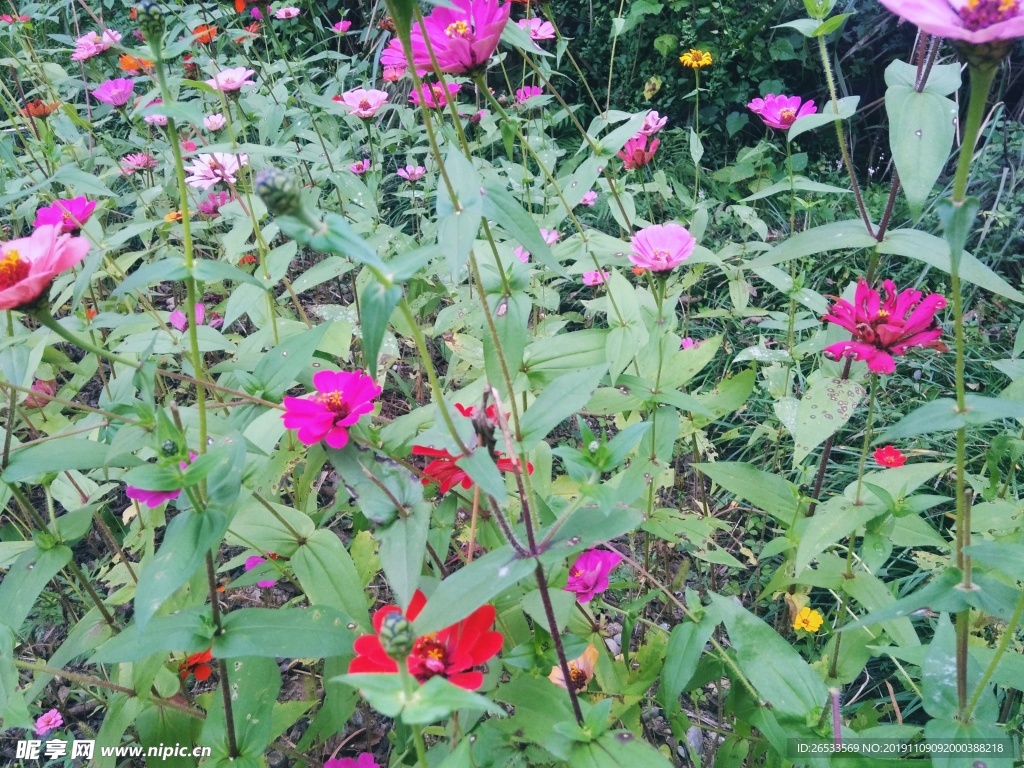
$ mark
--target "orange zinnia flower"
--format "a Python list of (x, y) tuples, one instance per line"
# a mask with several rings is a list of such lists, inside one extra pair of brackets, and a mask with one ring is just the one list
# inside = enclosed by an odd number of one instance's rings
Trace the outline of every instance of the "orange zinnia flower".
[(202, 24), (193, 29), (192, 33), (196, 42), (200, 44), (210, 44), (216, 39), (218, 28), (214, 25)]
[(59, 102), (46, 103), (36, 97), (26, 103), (21, 111), (21, 115), (37, 118), (45, 118), (52, 114), (59, 106)]
[(144, 71), (150, 71), (153, 67), (153, 62), (148, 60), (125, 53), (121, 55), (118, 60), (120, 69), (128, 74), (137, 74)]

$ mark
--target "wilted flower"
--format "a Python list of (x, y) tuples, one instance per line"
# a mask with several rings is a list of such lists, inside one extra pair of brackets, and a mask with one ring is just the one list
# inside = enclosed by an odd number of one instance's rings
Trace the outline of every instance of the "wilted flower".
[(684, 66), (697, 70), (710, 66), (713, 62), (710, 52), (702, 51), (698, 49), (691, 49), (679, 57), (680, 63)]
[(945, 298), (937, 293), (924, 297), (920, 291), (909, 289), (899, 293), (891, 280), (884, 281), (883, 288), (886, 296), (884, 301), (879, 291), (872, 289), (862, 277), (858, 282), (853, 303), (838, 297), (824, 320), (848, 329), (854, 336), (851, 340), (837, 343), (825, 348), (824, 353), (832, 359), (847, 357), (866, 362), (872, 373), (889, 374), (895, 371), (894, 355), (903, 355), (909, 348), (920, 347), (946, 351), (948, 347), (939, 340), (942, 333), (935, 314), (947, 305)]
[(610, 275), (607, 271), (602, 269), (584, 272), (582, 275), (582, 281), (585, 286), (596, 286), (604, 283), (609, 279)]
[(222, 113), (216, 113), (204, 117), (203, 124), (206, 129), (212, 132), (216, 132), (222, 129), (226, 124), (226, 119)]
[(0, 310), (18, 309), (30, 305), (46, 291), (56, 275), (82, 261), (90, 247), (88, 239), (62, 234), (62, 226), (54, 225), (39, 226), (30, 236), (0, 244)]
[(590, 549), (581, 553), (569, 571), (568, 581), (564, 589), (576, 593), (579, 603), (586, 603), (591, 601), (593, 597), (605, 591), (609, 585), (609, 574), (621, 562), (622, 558), (620, 554), (606, 550)]
[[(482, 69), (496, 49), (502, 31), (509, 17), (511, 5), (497, 0), (452, 0), (451, 7), (438, 7), (422, 21), (441, 72), (453, 74), (471, 73)], [(420, 25), (415, 24), (411, 31), (412, 56), (416, 67), (428, 71), (432, 69), (431, 56)]]
[(57, 709), (51, 709), (36, 719), (34, 733), (38, 736), (44, 736), (63, 725), (64, 721)]
[[(579, 693), (586, 689), (594, 675), (594, 668), (599, 656), (597, 649), (593, 644), (589, 644), (583, 654), (575, 659), (568, 661), (567, 665), (569, 669), (570, 678), (574, 692)], [(551, 682), (563, 688), (568, 688), (560, 665), (554, 665), (548, 678)]]
[(23, 407), (31, 409), (37, 409), (45, 407), (56, 393), (57, 389), (57, 383), (55, 379), (44, 380), (36, 378), (30, 388), (30, 392), (22, 403)]
[(787, 130), (799, 118), (817, 112), (813, 101), (803, 102), (799, 96), (793, 96), (777, 95), (769, 93), (763, 99), (755, 98), (747, 105), (749, 109), (759, 116), (767, 126), (779, 130)]
[(805, 606), (798, 612), (793, 620), (793, 629), (798, 631), (817, 632), (823, 624), (823, 617), (819, 612), (811, 608)]
[[(485, 604), (461, 621), (438, 632), (417, 638), (405, 660), (408, 672), (422, 684), (436, 676), (443, 677), (456, 686), (469, 690), (475, 690), (483, 684), (483, 673), (477, 669), (497, 654), (501, 649), (504, 639), (500, 633), (492, 630), (496, 615), (493, 605)], [(374, 634), (363, 635), (355, 639), (354, 648), (357, 656), (349, 663), (348, 674), (367, 673), (398, 674), (398, 663), (386, 653), (379, 636), (386, 617), (402, 611), (396, 606), (387, 606), (376, 611), (373, 617)], [(409, 622), (414, 621), (426, 604), (426, 597), (417, 589), (404, 615)]]
[(213, 670), (210, 663), (213, 659), (212, 648), (205, 651), (188, 656), (179, 666), (179, 677), (183, 681), (192, 673), (195, 677), (197, 682), (203, 682), (211, 676)]
[(92, 91), (93, 97), (99, 101), (117, 107), (125, 106), (131, 98), (134, 92), (134, 85), (133, 81), (123, 78), (119, 78), (106, 81)]
[(686, 228), (678, 224), (672, 222), (664, 225), (653, 225), (638, 231), (630, 240), (634, 251), (628, 255), (630, 260), (636, 266), (656, 272), (667, 272), (679, 266), (692, 253), (697, 243)]
[(360, 118), (366, 119), (372, 118), (389, 99), (389, 94), (384, 91), (373, 89), (369, 90), (361, 88), (356, 88), (341, 94), (339, 101), (347, 107), (351, 113)]
[(214, 153), (196, 155), (194, 164), (184, 167), (191, 175), (186, 178), (186, 183), (196, 188), (207, 189), (221, 181), (231, 184), (236, 183), (236, 175), (242, 167), (248, 164), (248, 156), (244, 154), (235, 155), (230, 153)]
[(888, 468), (902, 467), (907, 462), (907, 456), (898, 449), (891, 445), (889, 446), (881, 447), (875, 450), (873, 455), (876, 462), (881, 466)]
[(242, 67), (236, 67), (219, 71), (211, 78), (205, 81), (211, 88), (225, 92), (232, 92), (237, 91), (244, 86), (254, 84), (249, 78), (256, 73), (255, 71)]
[(283, 20), (295, 18), (300, 15), (301, 12), (299, 8), (295, 7), (283, 7), (275, 12), (274, 16), (276, 19)]
[(341, 20), (332, 25), (332, 29), (337, 33), (342, 35), (346, 34), (351, 27), (352, 26), (352, 22), (348, 20)]
[(422, 166), (407, 165), (403, 168), (399, 168), (395, 174), (411, 183), (414, 183), (423, 177), (427, 170)]
[(314, 445), (324, 439), (330, 448), (341, 449), (348, 443), (348, 428), (356, 424), (361, 416), (373, 410), (373, 399), (380, 395), (381, 389), (371, 377), (359, 372), (333, 371), (320, 371), (313, 375), (313, 383), (318, 393), (304, 397), (284, 397), (284, 405), (286, 410), (282, 417), (285, 428), (297, 430), (297, 438), (306, 445)]
[(879, 0), (885, 7), (929, 34), (975, 45), (1003, 41), (1010, 41), (1024, 37), (1024, 14), (1019, 0)]
[(591, 207), (596, 203), (598, 197), (597, 191), (591, 190), (584, 194), (579, 203), (586, 206)]
[[(266, 559), (260, 556), (251, 556), (246, 559), (244, 567), (246, 572), (248, 572), (256, 568), (260, 565), (266, 562)], [(257, 586), (261, 588), (269, 588), (273, 586), (277, 583), (277, 578), (258, 581)]]
[(554, 39), (556, 35), (555, 29), (552, 23), (535, 16), (528, 19), (522, 19), (517, 22), (518, 26), (527, 31), (530, 37), (534, 42)]
[(418, 107), (421, 103), (426, 107), (432, 109), (439, 109), (445, 107), (450, 99), (458, 93), (461, 87), (458, 83), (446, 83), (447, 90), (437, 83), (423, 83), (421, 89), (413, 89), (408, 100)]
[(357, 175), (362, 175), (369, 171), (371, 166), (371, 161), (369, 158), (365, 158), (357, 161), (355, 163), (351, 164), (349, 168), (351, 172)]
[(634, 136), (627, 141), (623, 149), (616, 155), (622, 160), (627, 171), (643, 167), (650, 163), (654, 156), (660, 143), (659, 139), (655, 138), (651, 142), (649, 151), (647, 148), (648, 136), (641, 133)]
[(659, 112), (652, 110), (645, 117), (643, 125), (639, 130), (639, 134), (646, 136), (652, 136), (659, 132), (666, 124), (668, 119), (667, 116), (663, 117), (659, 115)]
[(530, 85), (517, 89), (515, 92), (515, 100), (520, 103), (527, 101), (529, 99), (543, 94), (543, 88), (539, 86)]
[[(540, 233), (546, 244), (551, 245), (555, 244), (560, 239), (560, 233), (556, 230), (549, 230), (545, 228), (541, 228)], [(528, 263), (531, 253), (521, 246), (514, 249), (514, 253), (519, 260), (523, 263)]]
[(120, 165), (122, 172), (126, 175), (131, 175), (137, 171), (152, 169), (157, 167), (157, 160), (153, 155), (143, 152), (138, 153), (129, 153), (122, 158)]
[(55, 102), (47, 103), (38, 98), (33, 98), (25, 103), (24, 108), (19, 112), (25, 116), (39, 119), (48, 117), (59, 108), (59, 103)]
[(97, 201), (89, 201), (84, 195), (69, 199), (58, 199), (48, 206), (37, 209), (33, 227), (38, 227), (48, 225), (59, 225), (63, 233), (77, 232), (86, 222), (92, 214), (97, 205)]

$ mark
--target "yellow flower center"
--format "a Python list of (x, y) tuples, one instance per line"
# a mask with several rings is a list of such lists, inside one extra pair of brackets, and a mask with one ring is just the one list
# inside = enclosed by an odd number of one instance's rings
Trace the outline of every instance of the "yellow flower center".
[(445, 33), (447, 37), (451, 38), (460, 37), (464, 38), (470, 35), (470, 29), (468, 23), (462, 20), (451, 23), (446, 29)]
[(343, 401), (342, 394), (336, 390), (331, 392), (324, 393), (319, 396), (320, 402), (329, 410), (336, 413), (341, 413), (348, 410)]
[(790, 125), (796, 120), (796, 113), (794, 109), (788, 108), (784, 108), (779, 111), (780, 122), (786, 125)]
[(574, 691), (578, 693), (586, 689), (589, 682), (585, 673), (576, 662), (572, 661), (568, 663), (570, 675), (570, 682)]
[(877, 314), (877, 317), (882, 318), (886, 318), (890, 316), (889, 312), (885, 310), (879, 310)]
[(30, 272), (30, 263), (21, 259), (19, 252), (15, 248), (4, 250), (0, 249), (0, 290), (5, 289), (25, 279)]

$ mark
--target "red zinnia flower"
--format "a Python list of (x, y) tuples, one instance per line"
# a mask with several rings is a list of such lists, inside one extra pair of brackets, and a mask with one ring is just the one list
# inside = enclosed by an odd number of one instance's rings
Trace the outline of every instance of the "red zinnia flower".
[(874, 451), (874, 459), (879, 465), (888, 468), (902, 467), (907, 461), (907, 456), (898, 449), (891, 445), (879, 448)]
[(895, 371), (894, 355), (903, 355), (910, 347), (921, 347), (945, 351), (949, 350), (939, 339), (942, 333), (935, 316), (938, 311), (946, 306), (946, 299), (937, 293), (924, 297), (920, 291), (909, 289), (899, 292), (891, 280), (884, 281), (885, 300), (861, 278), (858, 283), (853, 304), (839, 297), (824, 320), (841, 326), (854, 334), (851, 340), (837, 343), (825, 348), (824, 353), (833, 360), (848, 357), (866, 362), (873, 373), (890, 374)]
[(655, 138), (651, 142), (649, 151), (647, 148), (648, 136), (641, 133), (634, 136), (627, 141), (623, 150), (616, 154), (622, 160), (626, 169), (631, 170), (643, 167), (651, 162), (660, 143), (659, 139)]
[(212, 654), (212, 648), (208, 650), (188, 656), (179, 666), (179, 677), (183, 681), (187, 678), (189, 674), (193, 674), (198, 682), (202, 682), (208, 679), (211, 675), (213, 670), (210, 663), (213, 659)]
[[(406, 660), (407, 670), (422, 684), (438, 674), (455, 685), (468, 690), (475, 690), (483, 684), (483, 673), (475, 668), (484, 664), (501, 650), (504, 638), (499, 632), (491, 630), (497, 613), (492, 605), (487, 604), (477, 609), (465, 619), (436, 633), (417, 638)], [(398, 664), (384, 651), (379, 635), (385, 617), (401, 610), (396, 606), (387, 606), (376, 611), (373, 617), (374, 634), (362, 635), (355, 640), (354, 649), (357, 655), (350, 663), (348, 673), (372, 673), (395, 674), (399, 673)], [(426, 604), (426, 597), (417, 589), (405, 613), (405, 618), (413, 622)]]
[(202, 24), (193, 29), (192, 33), (196, 43), (203, 44), (210, 44), (216, 39), (218, 31), (217, 26), (213, 25)]

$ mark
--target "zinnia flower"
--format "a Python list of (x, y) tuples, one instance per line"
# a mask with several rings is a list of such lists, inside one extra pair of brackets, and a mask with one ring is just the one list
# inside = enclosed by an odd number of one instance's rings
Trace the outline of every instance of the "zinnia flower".
[[(462, 456), (454, 456), (446, 450), (425, 446), (419, 446), (413, 445), (411, 454), (426, 456), (434, 459), (423, 469), (424, 476), (422, 482), (425, 486), (436, 482), (440, 494), (446, 494), (454, 487), (461, 485), (465, 490), (472, 487), (473, 481), (465, 471), (457, 465)], [(513, 459), (505, 457), (499, 457), (496, 462), (497, 468), (503, 472), (510, 472), (515, 470), (515, 463)], [(534, 465), (527, 463), (527, 471), (532, 474)]]
[(582, 276), (582, 281), (585, 286), (594, 286), (605, 283), (609, 279), (610, 275), (607, 271), (602, 269), (603, 270), (597, 270), (584, 272)]
[(92, 31), (76, 39), (75, 44), (75, 50), (71, 57), (73, 61), (84, 61), (108, 50), (111, 45), (119, 43), (123, 36), (116, 31), (107, 29), (102, 34)]
[(140, 74), (153, 68), (153, 62), (143, 58), (124, 53), (119, 56), (118, 61), (119, 68), (127, 74), (132, 76)]
[(284, 397), (284, 404), (286, 411), (282, 416), (285, 428), (298, 430), (297, 437), (303, 444), (312, 445), (324, 439), (331, 448), (342, 449), (348, 442), (348, 428), (356, 424), (361, 416), (373, 410), (373, 401), (381, 392), (381, 387), (375, 384), (372, 378), (360, 372), (330, 371), (319, 371), (312, 377), (317, 394), (304, 397)]
[(57, 389), (57, 383), (55, 379), (46, 380), (36, 379), (30, 387), (30, 392), (26, 397), (22, 404), (26, 408), (33, 409), (37, 409), (45, 407), (56, 393)]
[(211, 218), (219, 216), (220, 208), (236, 199), (230, 192), (225, 190), (225, 191), (211, 193), (198, 205), (198, 210), (201, 215)]
[(356, 88), (343, 93), (340, 98), (340, 102), (346, 106), (352, 114), (360, 118), (367, 119), (372, 118), (388, 100), (389, 96), (387, 92), (373, 89), (369, 90), (361, 88)]
[(203, 124), (206, 129), (212, 132), (216, 132), (222, 129), (226, 124), (226, 119), (222, 113), (215, 113), (203, 118)]
[(134, 92), (134, 85), (133, 81), (123, 78), (119, 78), (106, 81), (92, 91), (92, 96), (99, 101), (117, 107), (125, 106), (131, 98)]
[(47, 225), (58, 225), (63, 233), (77, 232), (87, 222), (97, 205), (97, 201), (89, 201), (84, 195), (70, 199), (58, 199), (48, 206), (37, 209), (36, 217), (32, 225), (36, 228)]
[(241, 66), (222, 70), (216, 73), (214, 77), (205, 81), (211, 88), (225, 92), (232, 92), (237, 91), (244, 86), (254, 84), (249, 78), (256, 72)]
[(13, 240), (0, 244), (0, 309), (6, 310), (22, 308), (29, 305), (41, 296), (48, 288), (55, 276), (82, 261), (90, 247), (88, 239), (62, 234), (62, 225), (45, 225), (39, 227), (28, 237)]
[[(144, 116), (143, 120), (148, 124), (160, 127), (166, 126), (168, 122), (167, 116), (157, 113)], [(156, 98), (147, 105), (147, 107), (154, 106), (162, 103), (162, 98)]]
[[(267, 561), (266, 559), (260, 556), (251, 556), (246, 559), (244, 567), (245, 571), (248, 572), (256, 568)], [(277, 578), (258, 581), (257, 586), (261, 588), (269, 588), (273, 586), (277, 583)]]
[(274, 17), (279, 20), (283, 20), (295, 18), (300, 15), (301, 12), (299, 8), (295, 7), (283, 7), (275, 12)]
[(891, 445), (889, 446), (881, 447), (875, 450), (873, 455), (876, 462), (881, 466), (888, 468), (902, 467), (907, 462), (907, 456), (898, 449)]
[(191, 175), (185, 179), (190, 186), (206, 190), (221, 181), (231, 184), (236, 183), (236, 175), (242, 167), (248, 164), (248, 156), (244, 154), (235, 155), (230, 153), (214, 153), (197, 155), (194, 164), (184, 167)]
[(20, 111), (22, 115), (34, 118), (44, 118), (48, 117), (59, 108), (59, 103), (55, 102), (47, 103), (38, 98), (33, 98), (25, 103), (24, 108)]
[(362, 753), (355, 758), (335, 758), (327, 760), (324, 764), (323, 768), (381, 768), (371, 753)]
[(793, 629), (798, 631), (817, 632), (823, 624), (823, 616), (817, 611), (808, 607), (802, 607), (793, 620)]
[[(441, 72), (453, 74), (473, 73), (482, 69), (496, 49), (502, 31), (509, 17), (511, 5), (497, 0), (451, 0), (452, 7), (438, 7), (422, 21)], [(411, 31), (412, 56), (416, 67), (429, 72), (432, 68), (431, 57), (424, 38), (422, 26), (415, 24)]]
[(691, 49), (679, 57), (680, 63), (684, 66), (697, 70), (710, 66), (713, 62), (710, 52), (702, 51), (698, 49)]
[(437, 83), (423, 83), (420, 89), (413, 89), (408, 100), (418, 107), (421, 103), (426, 107), (432, 109), (439, 109), (445, 107), (450, 99), (458, 93), (461, 88), (460, 84), (448, 82), (447, 90)]
[(218, 28), (214, 25), (201, 24), (192, 30), (194, 41), (200, 44), (210, 44), (214, 42), (218, 33)]
[(346, 34), (351, 27), (352, 26), (352, 22), (348, 20), (341, 20), (332, 25), (332, 29), (337, 33), (342, 35)]
[(653, 110), (647, 113), (642, 127), (640, 128), (639, 133), (645, 136), (652, 136), (659, 132), (666, 124), (668, 119), (667, 116), (663, 117), (659, 115), (659, 112)]
[(564, 589), (576, 593), (578, 602), (583, 603), (590, 602), (594, 596), (605, 591), (609, 585), (609, 574), (622, 561), (622, 556), (617, 553), (605, 550), (592, 549), (582, 552), (569, 570), (568, 581)]
[[(492, 605), (485, 604), (461, 621), (436, 633), (417, 638), (406, 660), (407, 670), (422, 684), (436, 676), (442, 676), (453, 684), (468, 690), (477, 690), (483, 684), (483, 673), (477, 669), (500, 652), (504, 637), (498, 632), (491, 630), (497, 613)], [(357, 655), (350, 663), (348, 673), (371, 673), (398, 674), (398, 663), (386, 653), (380, 641), (379, 634), (385, 617), (401, 610), (395, 606), (386, 606), (376, 611), (373, 617), (374, 634), (362, 635), (355, 640), (354, 649)], [(411, 622), (419, 615), (427, 601), (423, 593), (417, 589), (405, 613), (405, 618)]]
[(597, 191), (591, 190), (584, 194), (579, 203), (586, 206), (591, 207), (596, 203), (598, 197)]
[[(594, 674), (594, 668), (599, 655), (597, 649), (593, 644), (589, 644), (583, 654), (575, 659), (568, 661), (569, 673), (574, 692), (579, 693), (585, 690), (589, 684)], [(568, 688), (560, 665), (554, 665), (548, 678), (551, 682), (563, 688)]]
[(787, 130), (799, 118), (816, 112), (814, 101), (803, 102), (799, 96), (793, 96), (777, 95), (769, 93), (763, 99), (755, 98), (747, 105), (749, 109), (759, 116), (767, 126), (779, 130)]
[(543, 94), (543, 88), (534, 85), (530, 85), (517, 89), (514, 94), (516, 102), (522, 103), (533, 97), (539, 96)]
[[(545, 228), (541, 228), (540, 233), (546, 244), (551, 245), (555, 244), (560, 239), (560, 233), (556, 230), (549, 230)], [(523, 263), (528, 263), (531, 253), (521, 246), (514, 249), (514, 253), (519, 260)]]
[(853, 303), (838, 297), (824, 320), (839, 325), (854, 334), (851, 340), (837, 343), (825, 348), (824, 353), (832, 359), (847, 357), (867, 362), (868, 367), (873, 373), (888, 374), (895, 372), (894, 356), (904, 354), (910, 347), (920, 347), (946, 351), (947, 347), (939, 339), (943, 333), (936, 320), (936, 313), (947, 305), (945, 298), (937, 293), (926, 297), (919, 291), (910, 288), (899, 293), (891, 280), (884, 281), (883, 288), (886, 295), (884, 301), (879, 291), (872, 289), (862, 277), (858, 282)]
[[(188, 318), (184, 311), (179, 308), (171, 312), (168, 318), (168, 322), (180, 332), (184, 332), (187, 328), (189, 323)], [(200, 302), (195, 305), (195, 313), (197, 325), (202, 325), (206, 324), (206, 312), (205, 305)], [(209, 326), (213, 328), (218, 328), (223, 323), (223, 319), (217, 312), (211, 312)]]
[(631, 239), (633, 251), (629, 256), (630, 261), (638, 267), (656, 272), (668, 272), (680, 265), (694, 250), (696, 242), (685, 227), (673, 222), (665, 225), (653, 225), (638, 231)]
[(388, 66), (383, 67), (382, 78), (385, 82), (398, 82), (405, 74), (405, 67)]
[(395, 174), (411, 183), (414, 183), (423, 177), (427, 170), (422, 166), (407, 165), (403, 168), (399, 168)]
[(371, 168), (371, 161), (368, 157), (355, 162), (349, 168), (351, 172), (357, 175), (363, 175)]
[(554, 39), (556, 35), (555, 29), (552, 23), (535, 16), (528, 19), (522, 19), (517, 22), (518, 26), (527, 31), (532, 41), (536, 42)]
[(122, 158), (120, 165), (123, 175), (131, 175), (137, 171), (152, 169), (157, 167), (157, 161), (155, 157), (148, 153), (141, 152), (139, 153), (129, 153)]
[(179, 677), (183, 681), (192, 673), (195, 677), (197, 682), (202, 682), (208, 679), (212, 673), (212, 665), (209, 663), (213, 660), (212, 648), (205, 651), (190, 655), (179, 665)]
[(879, 0), (885, 7), (929, 34), (975, 45), (1003, 41), (1010, 41), (1024, 37), (1024, 13), (1019, 0)]
[(626, 169), (631, 170), (643, 167), (651, 162), (660, 143), (659, 139), (655, 138), (651, 142), (649, 151), (647, 148), (648, 136), (641, 133), (634, 136), (627, 141), (624, 148), (616, 154), (623, 162)]
[(63, 720), (61, 715), (57, 709), (51, 709), (36, 719), (34, 733), (38, 736), (44, 736), (63, 725)]

